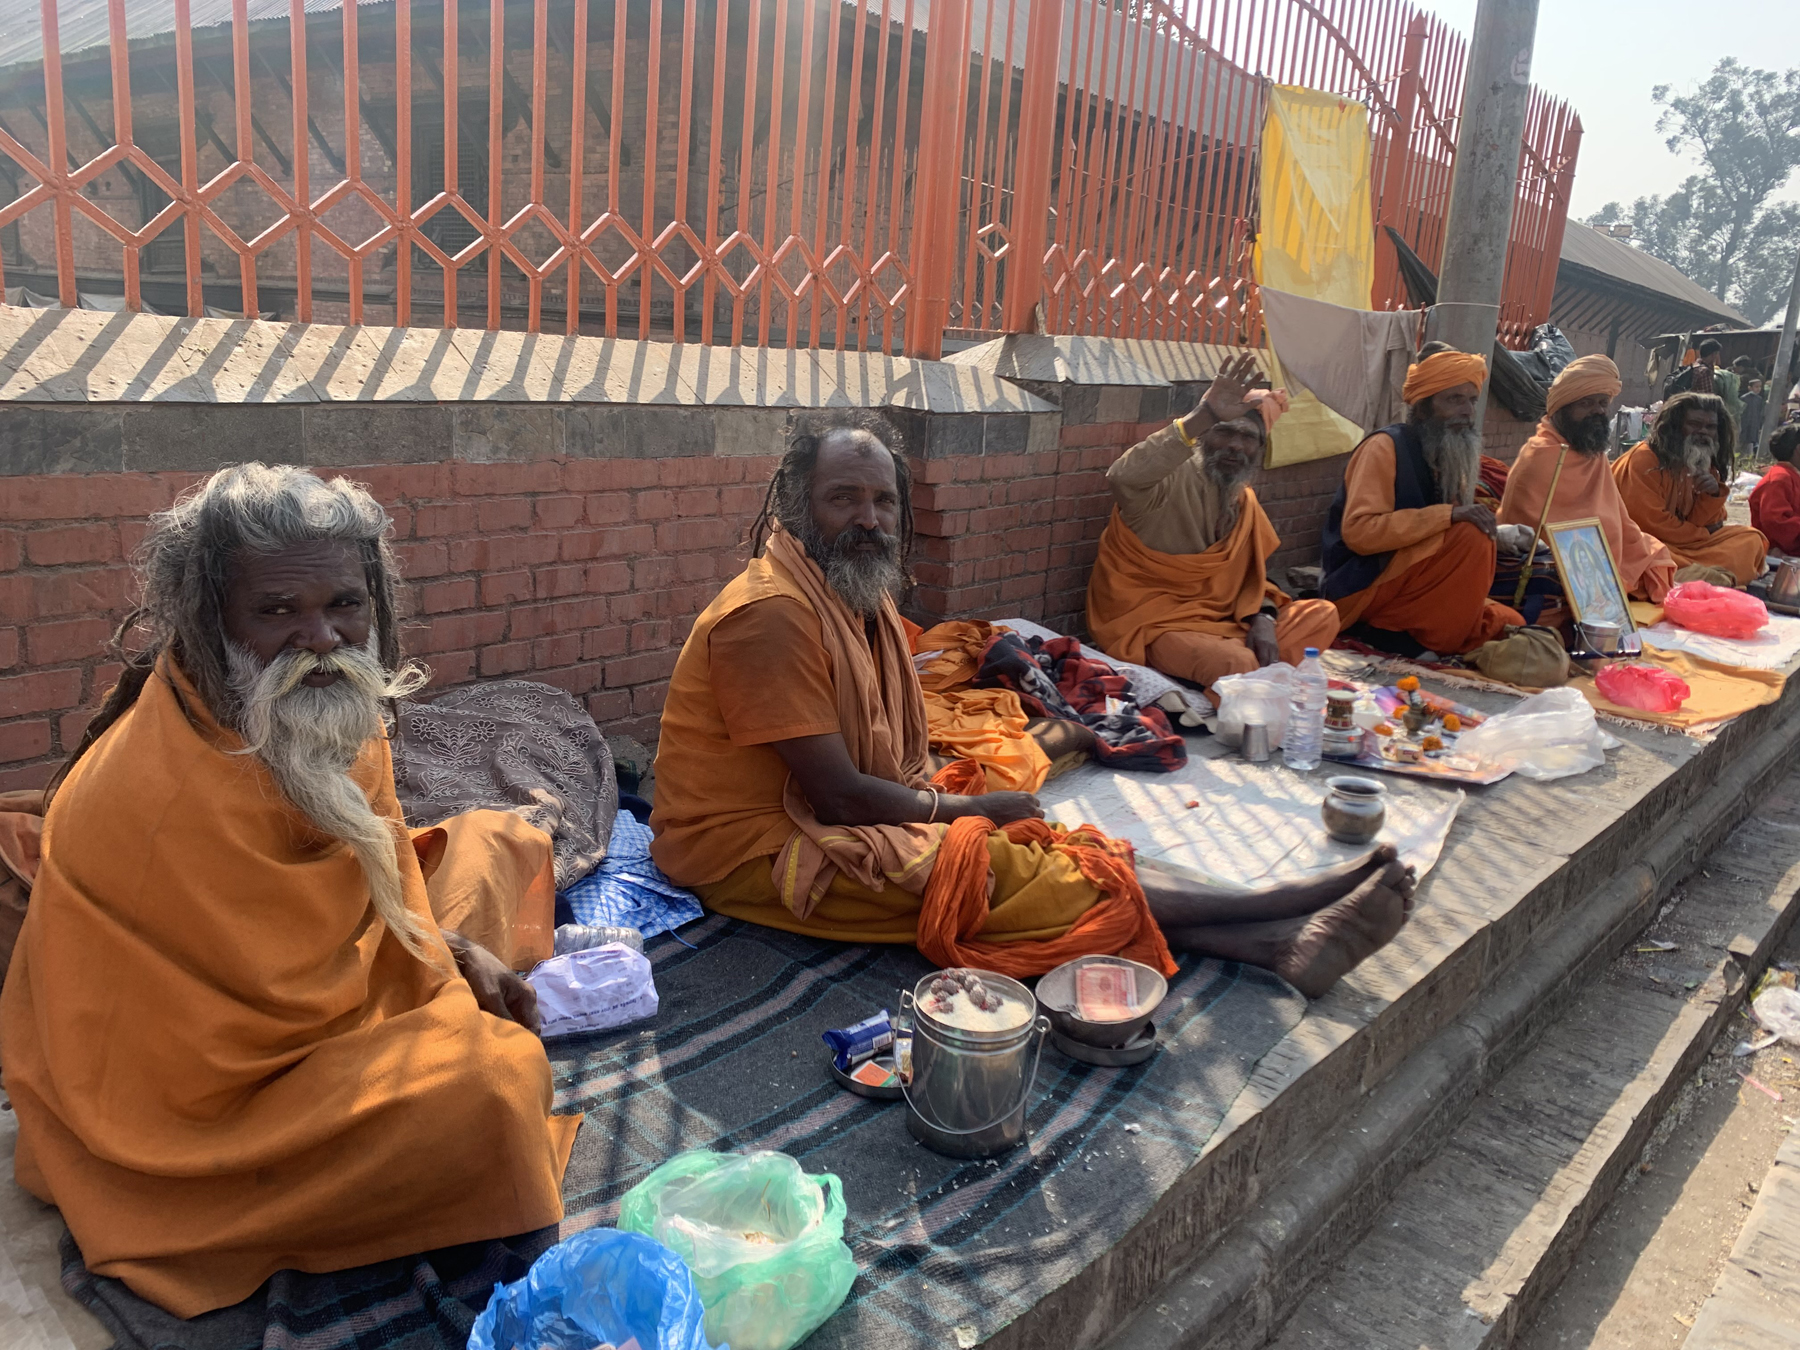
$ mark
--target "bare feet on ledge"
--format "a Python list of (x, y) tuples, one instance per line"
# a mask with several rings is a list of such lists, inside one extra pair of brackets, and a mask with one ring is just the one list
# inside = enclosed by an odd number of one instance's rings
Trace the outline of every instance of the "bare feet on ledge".
[(1269, 968), (1310, 998), (1320, 997), (1345, 974), (1396, 936), (1410, 914), (1414, 884), (1412, 870), (1395, 861), (1388, 861), (1376, 872), (1365, 878), (1349, 895), (1303, 920), (1293, 921), (1294, 934)]

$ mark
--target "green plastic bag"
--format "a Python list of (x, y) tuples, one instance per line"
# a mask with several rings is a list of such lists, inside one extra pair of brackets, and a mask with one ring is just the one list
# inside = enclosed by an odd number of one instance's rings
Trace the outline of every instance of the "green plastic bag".
[(680, 1255), (689, 1267), (706, 1312), (705, 1332), (714, 1344), (728, 1343), (735, 1350), (788, 1350), (801, 1342), (841, 1305), (856, 1277), (855, 1262), (842, 1238), (847, 1210), (836, 1175), (807, 1176), (793, 1157), (773, 1150), (734, 1155), (701, 1150), (683, 1153), (664, 1163), (623, 1197), (617, 1227), (651, 1236)]

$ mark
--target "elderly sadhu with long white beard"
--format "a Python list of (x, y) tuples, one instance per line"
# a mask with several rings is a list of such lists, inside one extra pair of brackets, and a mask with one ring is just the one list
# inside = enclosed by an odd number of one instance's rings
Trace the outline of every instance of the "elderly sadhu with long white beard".
[(1483, 441), (1473, 416), (1487, 368), (1484, 359), (1429, 342), (1409, 371), (1402, 394), (1411, 411), (1406, 421), (1373, 432), (1353, 452), (1324, 530), (1322, 594), (1335, 603), (1347, 634), (1393, 649), (1404, 648), (1403, 637), (1439, 655), (1463, 654), (1525, 622), (1522, 614), (1487, 597), (1495, 575), (1497, 526), (1493, 511), (1475, 501)]
[(18, 1121), (17, 1180), (61, 1211), (89, 1267), (184, 1319), (243, 1300), (278, 1269), (321, 1272), (539, 1229), (561, 1219), (560, 1181), (580, 1118), (551, 1116), (551, 1077), (529, 988), (507, 968), (547, 954), (553, 896), (550, 837), (510, 813), (477, 812), (413, 836), (402, 826), (383, 720), (384, 702), (417, 689), (423, 674), (399, 660), (387, 516), (364, 489), (292, 468), (249, 464), (222, 471), (154, 523), (143, 547), (143, 603), (125, 626), (146, 636), (79, 747), (47, 813), (43, 862), (0, 1002), (0, 1063)]

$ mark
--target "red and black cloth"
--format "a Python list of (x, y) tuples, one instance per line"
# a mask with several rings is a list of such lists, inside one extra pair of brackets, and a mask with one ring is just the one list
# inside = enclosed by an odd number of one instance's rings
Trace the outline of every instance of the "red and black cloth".
[(1027, 716), (1058, 718), (1079, 722), (1096, 732), (1095, 758), (1114, 767), (1171, 772), (1187, 762), (1186, 744), (1159, 707), (1141, 708), (1132, 696), (1128, 679), (1108, 664), (1083, 656), (1076, 638), (1060, 637), (1048, 640), (1001, 632), (987, 645), (974, 683), (981, 687), (998, 687), (1015, 691)]

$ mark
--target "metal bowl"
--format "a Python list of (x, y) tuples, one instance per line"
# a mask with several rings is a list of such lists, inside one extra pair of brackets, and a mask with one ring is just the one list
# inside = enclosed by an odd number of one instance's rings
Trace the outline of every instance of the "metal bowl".
[[(1150, 1022), (1167, 992), (1167, 982), (1156, 969), (1121, 957), (1084, 956), (1058, 966), (1040, 978), (1036, 990), (1039, 1007), (1050, 1020), (1053, 1031), (1069, 1040), (1106, 1049), (1130, 1046)], [(1113, 1022), (1097, 1022), (1084, 1019), (1076, 1014), (1075, 973), (1079, 967), (1096, 961), (1128, 966), (1134, 973), (1139, 1006), (1137, 1016)]]

